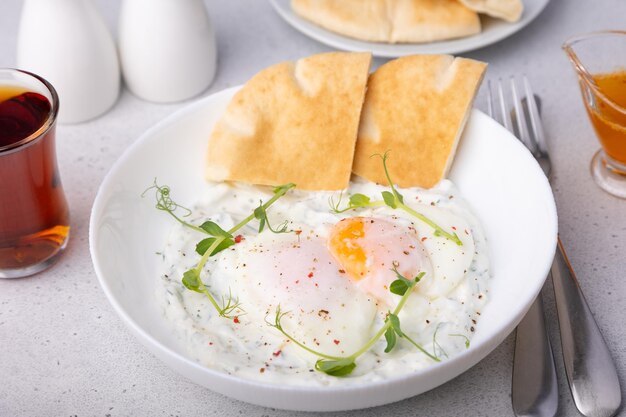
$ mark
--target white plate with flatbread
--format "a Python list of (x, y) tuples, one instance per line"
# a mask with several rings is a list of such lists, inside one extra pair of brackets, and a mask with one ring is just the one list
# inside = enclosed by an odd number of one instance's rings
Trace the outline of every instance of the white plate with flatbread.
[(310, 22), (297, 15), (291, 8), (291, 0), (269, 0), (276, 11), (283, 19), (297, 30), (315, 40), (338, 49), (349, 51), (370, 51), (374, 56), (391, 58), (416, 54), (454, 54), (478, 49), (498, 42), (518, 32), (536, 18), (548, 4), (549, 0), (524, 0), (524, 10), (520, 19), (513, 23), (483, 15), (480, 16), (482, 31), (475, 35), (456, 39), (424, 43), (387, 43), (362, 41), (338, 34)]

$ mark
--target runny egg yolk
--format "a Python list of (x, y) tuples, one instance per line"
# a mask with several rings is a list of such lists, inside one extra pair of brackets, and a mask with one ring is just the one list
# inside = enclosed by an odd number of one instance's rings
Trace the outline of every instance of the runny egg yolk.
[(346, 273), (355, 280), (360, 280), (366, 275), (367, 271), (367, 265), (366, 267), (367, 257), (364, 249), (361, 245), (359, 241), (365, 237), (363, 218), (349, 218), (341, 221), (334, 226), (329, 238), (328, 245), (332, 254), (341, 265)]
[(431, 273), (432, 269), (429, 258), (419, 240), (415, 229), (410, 225), (396, 223), (376, 218), (360, 217), (355, 217), (342, 220), (332, 227), (327, 243), (329, 250), (346, 274), (362, 289), (382, 301), (393, 304), (394, 297), (389, 290), (389, 286), (396, 278), (393, 268), (409, 279), (421, 272)]

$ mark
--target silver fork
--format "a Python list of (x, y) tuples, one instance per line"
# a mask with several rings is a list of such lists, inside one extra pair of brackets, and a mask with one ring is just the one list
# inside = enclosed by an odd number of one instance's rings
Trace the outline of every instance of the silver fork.
[[(621, 391), (615, 366), (609, 351), (584, 297), (574, 272), (567, 258), (560, 238), (551, 270), (554, 289), (565, 369), (573, 398), (578, 410), (587, 417), (609, 417), (615, 415), (621, 405)], [(558, 406), (558, 395), (553, 357), (546, 329), (542, 298), (540, 293), (517, 329), (512, 384), (512, 405), (516, 416), (555, 416)], [(510, 88), (514, 111), (509, 111), (502, 81), (498, 80), (497, 91), (499, 102), (499, 117), (496, 112), (496, 103), (489, 83), (488, 109), (491, 116), (498, 120), (509, 130), (515, 134), (534, 156), (548, 178), (551, 172), (551, 164), (536, 99), (527, 79), (524, 75), (523, 84), (525, 99), (520, 98), (515, 77), (510, 78)]]

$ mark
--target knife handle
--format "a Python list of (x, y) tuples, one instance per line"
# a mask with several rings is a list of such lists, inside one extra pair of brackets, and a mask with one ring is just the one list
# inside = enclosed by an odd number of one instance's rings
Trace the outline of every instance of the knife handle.
[(547, 333), (543, 303), (541, 293), (539, 293), (526, 315), (517, 327), (513, 367), (512, 386), (512, 404), (514, 413), (518, 417), (551, 417), (555, 416), (558, 408), (558, 388), (554, 360), (549, 338)]
[(574, 401), (579, 411), (587, 417), (610, 417), (615, 415), (621, 405), (621, 390), (616, 368), (607, 345), (587, 304), (573, 270), (568, 260), (560, 238), (552, 268), (552, 273), (565, 369)]

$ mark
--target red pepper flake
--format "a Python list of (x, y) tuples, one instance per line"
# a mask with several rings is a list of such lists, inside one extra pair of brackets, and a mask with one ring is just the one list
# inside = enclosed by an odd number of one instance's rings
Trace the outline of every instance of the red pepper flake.
[(211, 346), (213, 345), (213, 342), (209, 342), (208, 345)]
[(319, 287), (318, 283), (315, 283), (315, 287)]
[(296, 235), (299, 235), (303, 232), (301, 231), (303, 230), (299, 229), (294, 231)]
[(339, 345), (340, 343), (340, 341), (336, 339), (333, 340), (334, 344)]
[(240, 322), (238, 318), (238, 316), (235, 316), (233, 320), (233, 321), (235, 324), (239, 324)]
[(454, 226), (451, 227), (451, 228), (456, 231), (458, 229)]
[(423, 241), (427, 240), (427, 237), (422, 237), (421, 239), (422, 243)]
[(312, 278), (314, 276), (313, 272), (310, 272), (308, 275), (309, 278)]
[(277, 357), (281, 354), (281, 350), (278, 350), (274, 352), (271, 354), (275, 357)]
[(244, 240), (243, 236), (240, 234), (236, 236), (235, 235), (234, 241), (235, 243), (239, 243), (243, 240)]
[(298, 283), (301, 281), (297, 280), (295, 282), (296, 284), (300, 284)]

